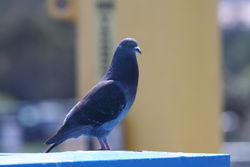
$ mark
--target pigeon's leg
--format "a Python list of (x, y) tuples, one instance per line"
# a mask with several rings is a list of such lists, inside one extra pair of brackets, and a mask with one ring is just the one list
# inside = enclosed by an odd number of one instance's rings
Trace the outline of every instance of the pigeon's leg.
[(111, 150), (111, 149), (107, 141), (106, 137), (103, 138), (104, 145), (105, 143), (106, 150)]
[(110, 148), (107, 142), (107, 140), (104, 136), (103, 138), (98, 138), (98, 140), (101, 146), (101, 149), (99, 150), (110, 150)]
[(101, 146), (101, 149), (99, 150), (106, 150), (106, 146), (103, 140), (103, 138), (98, 138), (98, 140)]

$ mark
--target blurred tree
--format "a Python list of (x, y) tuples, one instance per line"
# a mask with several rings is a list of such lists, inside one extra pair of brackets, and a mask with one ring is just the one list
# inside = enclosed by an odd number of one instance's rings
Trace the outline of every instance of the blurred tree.
[(50, 98), (71, 98), (75, 96), (75, 92), (74, 45), (74, 27), (70, 24), (56, 22), (55, 20), (49, 18), (46, 11), (44, 1), (30, 0), (25, 0), (21, 1), (17, 0), (2, 0), (0, 3), (0, 92), (3, 92), (17, 99), (28, 100), (38, 100)]
[(226, 140), (250, 140), (250, 136), (244, 129), (248, 126), (249, 120), (249, 113), (250, 107), (249, 103), (250, 93), (250, 36), (250, 30), (242, 28), (240, 25), (231, 29), (223, 29), (223, 39), (222, 43), (223, 43), (224, 76), (225, 84), (224, 83), (225, 89), (225, 111), (235, 112), (238, 118), (232, 118), (236, 120), (239, 119), (239, 120), (235, 128), (231, 131), (226, 133)]

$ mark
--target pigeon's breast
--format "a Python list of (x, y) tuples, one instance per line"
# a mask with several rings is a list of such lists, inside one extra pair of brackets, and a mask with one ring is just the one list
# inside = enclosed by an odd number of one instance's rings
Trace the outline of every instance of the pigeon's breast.
[(103, 134), (103, 136), (104, 136), (108, 135), (111, 130), (126, 116), (130, 109), (134, 101), (136, 92), (136, 88), (131, 89), (131, 87), (124, 86), (121, 84), (119, 85), (121, 86), (126, 98), (126, 106), (123, 108), (118, 117), (111, 121), (105, 123), (96, 129), (97, 132), (98, 130), (98, 134)]
[(126, 105), (122, 111), (118, 118), (119, 121), (124, 118), (130, 109), (135, 99), (135, 97), (137, 89), (137, 84), (133, 86), (134, 85), (129, 85), (129, 87), (126, 83), (125, 85), (123, 84), (119, 84), (119, 85), (124, 92), (126, 100)]

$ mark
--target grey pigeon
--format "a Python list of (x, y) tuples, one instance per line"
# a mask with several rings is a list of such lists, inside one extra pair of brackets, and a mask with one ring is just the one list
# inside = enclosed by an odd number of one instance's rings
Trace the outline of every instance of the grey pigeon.
[(123, 119), (130, 109), (134, 101), (136, 95), (139, 75), (136, 52), (142, 54), (136, 40), (131, 38), (126, 38), (120, 42), (115, 52), (110, 66), (100, 81), (87, 93), (85, 97), (80, 100), (68, 113), (62, 125), (55, 135), (46, 141), (46, 144), (51, 146), (44, 152), (48, 152), (56, 146), (70, 138), (76, 138), (82, 135), (97, 137), (101, 147), (101, 150), (110, 150), (110, 146), (108, 145), (106, 137), (117, 124)]

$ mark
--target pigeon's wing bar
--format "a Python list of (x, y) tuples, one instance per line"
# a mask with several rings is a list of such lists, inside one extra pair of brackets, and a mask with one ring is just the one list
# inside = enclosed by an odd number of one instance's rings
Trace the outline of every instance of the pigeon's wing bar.
[(74, 123), (72, 122), (72, 124), (83, 125), (99, 126), (106, 122), (113, 120), (118, 117), (121, 112), (124, 108), (126, 104), (126, 100), (124, 92), (118, 82), (111, 80), (107, 81), (103, 81), (98, 84), (92, 89), (88, 92), (86, 96), (73, 108), (67, 116), (66, 120), (65, 120), (67, 123), (73, 121), (74, 119)]

